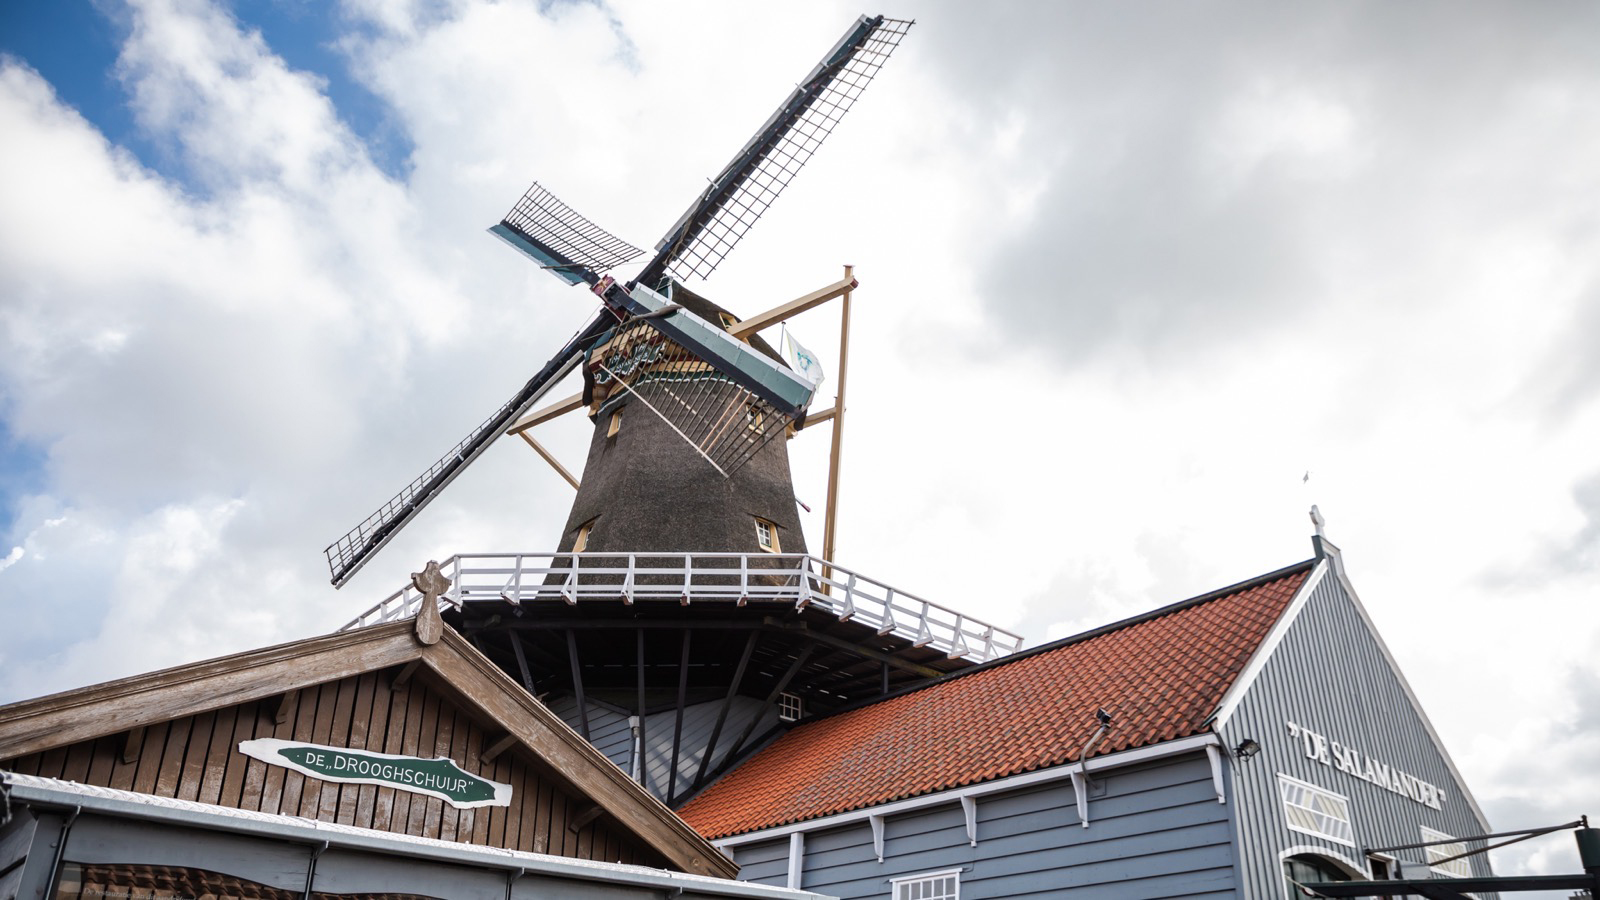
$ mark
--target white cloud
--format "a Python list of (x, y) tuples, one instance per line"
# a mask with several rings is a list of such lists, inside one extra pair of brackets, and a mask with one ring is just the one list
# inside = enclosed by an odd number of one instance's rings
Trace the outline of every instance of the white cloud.
[[(741, 312), (773, 306), (857, 268), (839, 561), (903, 589), (1047, 638), (1256, 575), (1309, 555), (1307, 507), (1320, 503), (1362, 596), (1498, 827), (1553, 814), (1537, 792), (1566, 777), (1575, 811), (1594, 810), (1600, 789), (1580, 777), (1566, 711), (1592, 687), (1584, 641), (1550, 639), (1591, 618), (1600, 412), (1596, 369), (1600, 78), (1584, 27), (1522, 6), (1480, 21), (1430, 6), (1182, 10), (1136, 19), (1113, 7), (993, 12), (928, 3), (906, 11), (921, 20), (872, 89), (706, 290)], [(8, 431), (45, 450), (45, 487), (21, 502), (0, 575), (8, 611), (2, 700), (330, 629), (386, 594), (430, 556), (552, 545), (571, 492), (520, 446), (495, 447), (342, 593), (328, 588), (319, 549), (401, 487), (505, 399), (593, 308), (483, 234), (534, 177), (608, 229), (643, 246), (653, 241), (855, 13), (839, 5), (731, 9), (722, 5), (348, 2), (342, 50), (415, 147), (401, 178), (380, 172), (311, 77), (210, 3), (134, 3), (119, 69), (139, 125), (188, 181), (164, 179), (97, 132), (22, 64), (0, 66), (0, 363)], [(812, 546), (820, 547), (826, 428), (791, 443)], [(792, 324), (835, 372), (836, 310), (821, 309)], [(583, 422), (560, 422), (542, 437), (572, 466), (587, 446)], [(1516, 760), (1549, 744), (1535, 775), (1518, 775)], [(1548, 871), (1554, 857), (1509, 857), (1506, 866)]]

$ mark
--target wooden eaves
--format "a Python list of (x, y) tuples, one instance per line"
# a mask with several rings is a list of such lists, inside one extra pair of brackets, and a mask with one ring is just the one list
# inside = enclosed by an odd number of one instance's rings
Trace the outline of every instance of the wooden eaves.
[(685, 872), (731, 879), (739, 868), (452, 629), (433, 630), (435, 614), (317, 637), (144, 674), (0, 707), (0, 759), (8, 759), (275, 696), (319, 684), (391, 667), (431, 676), (428, 681), (463, 706), (495, 724), (625, 828)]

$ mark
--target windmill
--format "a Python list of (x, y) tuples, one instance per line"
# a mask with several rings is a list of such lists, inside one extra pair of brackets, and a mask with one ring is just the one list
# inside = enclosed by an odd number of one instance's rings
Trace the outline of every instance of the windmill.
[[(642, 255), (642, 251), (598, 227), (535, 182), (492, 232), (569, 284), (587, 284), (602, 307), (524, 386), (472, 432), (378, 510), (326, 549), (332, 584), (341, 587), (429, 503), (554, 386), (585, 361), (585, 398), (599, 382), (631, 392), (725, 478), (743, 465), (774, 437), (802, 423), (814, 388), (809, 381), (675, 301), (679, 278), (708, 276), (777, 198), (857, 99), (914, 23), (866, 15), (857, 20), (656, 244), (655, 253), (632, 280), (622, 283), (607, 272)], [(658, 388), (665, 388), (666, 402), (653, 403), (628, 380), (632, 369), (647, 365)]]

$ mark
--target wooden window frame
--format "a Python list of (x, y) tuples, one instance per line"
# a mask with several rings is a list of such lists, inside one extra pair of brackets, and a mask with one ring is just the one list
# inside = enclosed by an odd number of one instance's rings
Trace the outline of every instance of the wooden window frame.
[(591, 519), (579, 527), (574, 542), (572, 552), (577, 553), (585, 552), (590, 534), (597, 519)]
[(612, 438), (616, 437), (620, 431), (620, 427), (622, 419), (622, 409), (620, 406), (612, 410), (608, 424), (607, 437)]
[[(758, 546), (762, 551), (776, 553), (782, 552), (778, 526), (769, 520), (756, 516), (755, 521), (756, 534)], [(763, 532), (766, 536), (766, 541), (763, 540)]]

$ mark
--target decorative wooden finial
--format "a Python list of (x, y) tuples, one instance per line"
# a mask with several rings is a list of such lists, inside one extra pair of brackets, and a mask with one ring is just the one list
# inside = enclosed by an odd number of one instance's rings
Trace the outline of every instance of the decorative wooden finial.
[(1322, 539), (1326, 537), (1324, 529), (1326, 524), (1325, 520), (1317, 506), (1313, 505), (1310, 510), (1310, 517), (1314, 526), (1316, 536)]
[(423, 594), (423, 602), (416, 618), (415, 629), (418, 640), (425, 645), (432, 645), (442, 637), (443, 624), (438, 607), (438, 598), (448, 590), (453, 581), (443, 575), (437, 562), (431, 559), (420, 572), (411, 574), (413, 587)]

